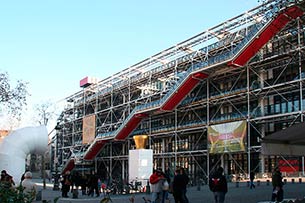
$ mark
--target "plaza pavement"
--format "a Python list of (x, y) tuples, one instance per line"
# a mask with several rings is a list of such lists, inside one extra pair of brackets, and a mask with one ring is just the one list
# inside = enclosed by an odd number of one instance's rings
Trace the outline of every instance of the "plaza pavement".
[[(266, 182), (262, 181), (258, 187), (256, 182), (256, 189), (249, 189), (246, 182), (239, 183), (239, 187), (236, 187), (236, 183), (228, 183), (229, 190), (226, 196), (225, 203), (255, 203), (265, 201), (269, 201), (271, 197), (272, 189), (271, 182), (268, 186)], [(197, 187), (189, 187), (187, 191), (187, 196), (189, 200), (189, 203), (214, 203), (212, 194), (206, 185), (200, 187), (199, 191)], [(290, 199), (303, 198), (305, 195), (305, 183), (300, 183), (297, 181), (293, 183), (289, 180), (284, 186), (284, 199)], [(44, 202), (53, 203), (53, 199), (60, 196), (61, 192), (52, 190), (53, 185), (48, 182), (47, 187), (44, 191), (40, 180), (36, 180), (39, 188), (42, 192), (42, 200), (47, 200)], [(87, 195), (83, 196), (80, 193), (77, 199), (69, 198), (60, 198), (58, 203), (99, 203), (102, 197), (88, 197)], [(111, 195), (112, 203), (130, 203), (129, 198), (132, 198), (132, 193), (127, 195)], [(144, 203), (143, 197), (150, 198), (150, 195), (143, 193), (134, 194), (135, 199), (134, 203)], [(170, 202), (174, 203), (172, 195), (170, 195)], [(35, 201), (35, 203), (40, 203), (44, 201)], [(72, 197), (71, 192), (68, 196)]]

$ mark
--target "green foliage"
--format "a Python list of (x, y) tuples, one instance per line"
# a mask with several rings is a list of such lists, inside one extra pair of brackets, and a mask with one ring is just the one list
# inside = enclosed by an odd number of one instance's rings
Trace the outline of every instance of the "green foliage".
[(30, 203), (35, 200), (35, 195), (34, 195), (30, 193), (23, 193), (23, 188), (24, 187), (20, 186), (16, 188), (11, 188), (1, 187), (0, 185), (0, 202), (3, 203)]

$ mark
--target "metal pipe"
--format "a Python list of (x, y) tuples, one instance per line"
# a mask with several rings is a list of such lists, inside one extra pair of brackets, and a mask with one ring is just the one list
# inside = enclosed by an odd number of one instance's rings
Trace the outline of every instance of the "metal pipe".
[(19, 181), (22, 175), (25, 171), (25, 160), (28, 154), (43, 154), (46, 152), (48, 144), (48, 135), (47, 131), (46, 126), (40, 126), (38, 127), (27, 127), (16, 130), (10, 133), (10, 134), (0, 141), (0, 166), (1, 170), (6, 170), (14, 179), (16, 183), (17, 179)]

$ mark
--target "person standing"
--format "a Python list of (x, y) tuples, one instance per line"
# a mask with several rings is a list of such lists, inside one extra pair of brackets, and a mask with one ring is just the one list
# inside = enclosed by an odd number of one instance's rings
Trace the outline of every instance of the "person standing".
[(185, 172), (184, 168), (181, 168), (176, 170), (175, 175), (173, 182), (173, 194), (175, 201), (175, 203), (187, 203), (189, 202), (187, 197), (186, 195), (186, 191), (187, 193), (186, 187), (189, 181), (189, 179)]
[(250, 173), (250, 189), (255, 188), (254, 182), (255, 174), (252, 170)]
[(92, 171), (88, 181), (89, 189), (88, 197), (89, 196), (91, 195), (92, 197), (94, 194), (94, 190), (96, 194), (96, 197), (99, 197), (100, 193), (99, 189), (98, 188), (98, 178), (97, 174), (93, 171)]
[(165, 178), (164, 182), (163, 183), (163, 188), (162, 203), (167, 203), (165, 202), (169, 201), (169, 197), (168, 199), (169, 193), (169, 189), (171, 180), (170, 179), (170, 172), (168, 168), (163, 175)]
[(68, 192), (69, 192), (72, 181), (71, 180), (70, 171), (66, 171), (66, 172), (63, 176), (61, 180), (62, 188), (62, 197), (68, 197)]
[(23, 191), (24, 194), (28, 194), (30, 196), (31, 200), (34, 200), (36, 196), (37, 192), (37, 185), (33, 182), (32, 181), (32, 173), (28, 171), (24, 174), (24, 178), (21, 183), (21, 187), (22, 186), (24, 190)]
[(209, 180), (209, 187), (212, 192), (213, 192), (215, 203), (224, 203), (225, 197), (226, 194), (228, 190), (227, 183), (225, 176), (223, 175), (223, 171), (224, 171), (222, 167), (219, 167)]
[(150, 176), (149, 181), (151, 185), (151, 203), (161, 202), (160, 201), (162, 200), (163, 188), (163, 183), (165, 179), (165, 178), (162, 174), (162, 170), (160, 169), (156, 169), (153, 174)]
[(283, 200), (284, 190), (283, 192), (283, 187), (282, 176), (280, 170), (277, 168), (276, 168), (272, 176), (272, 181), (273, 189), (272, 194), (271, 201), (275, 201), (280, 202)]

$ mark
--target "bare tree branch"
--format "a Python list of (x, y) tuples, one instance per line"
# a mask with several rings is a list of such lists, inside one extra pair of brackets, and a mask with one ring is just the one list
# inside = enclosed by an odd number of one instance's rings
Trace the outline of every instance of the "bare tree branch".
[(29, 94), (27, 90), (27, 87), (28, 83), (20, 80), (17, 81), (17, 84), (15, 88), (11, 88), (9, 77), (7, 72), (3, 72), (5, 73), (0, 73), (0, 108), (2, 109), (6, 109), (7, 111), (6, 113), (10, 114), (14, 117), (20, 117), (23, 109), (27, 104), (27, 97)]

